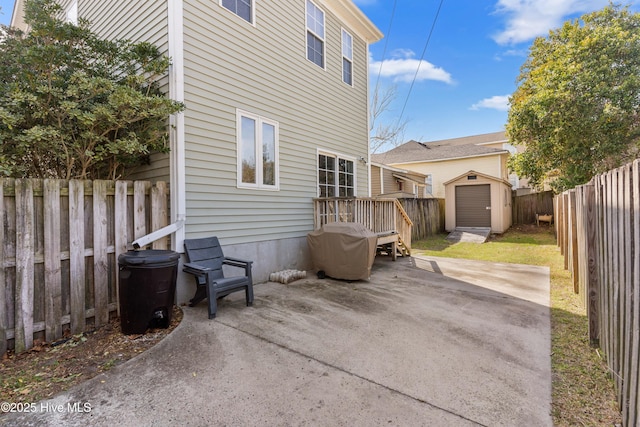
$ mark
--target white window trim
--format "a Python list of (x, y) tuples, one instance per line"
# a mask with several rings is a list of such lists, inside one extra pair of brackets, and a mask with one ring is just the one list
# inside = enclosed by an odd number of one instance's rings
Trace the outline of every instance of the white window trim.
[[(357, 158), (352, 156), (341, 154), (337, 152), (330, 151), (318, 148), (316, 151), (316, 177), (317, 197), (320, 197), (319, 178), (319, 155), (322, 155), (334, 157), (338, 160), (340, 159), (347, 160), (353, 162), (354, 168), (354, 186), (353, 184), (354, 193), (353, 197), (357, 197), (358, 192), (357, 181), (357, 174), (358, 165)], [(339, 195), (339, 179), (336, 179), (335, 187), (336, 189), (335, 193)], [(337, 174), (340, 172), (336, 169), (336, 178), (338, 178)], [(336, 166), (338, 163), (336, 161)]]
[[(353, 55), (354, 57), (353, 46), (353, 35), (348, 31), (344, 27), (341, 30), (341, 44), (342, 60), (346, 59), (350, 61), (351, 65), (351, 82), (350, 84), (344, 81), (344, 62), (343, 60), (341, 66), (342, 70), (342, 74), (341, 78), (343, 83), (351, 87), (355, 87), (355, 71), (354, 62)], [(344, 54), (344, 36), (345, 32), (351, 39), (351, 58), (346, 57)]]
[[(253, 113), (238, 109), (236, 111), (236, 133), (237, 165), (237, 188), (248, 189), (256, 189), (270, 191), (279, 191), (279, 122)], [(242, 117), (250, 118), (256, 121), (256, 184), (242, 182), (242, 141), (241, 128)], [(262, 161), (262, 124), (268, 124), (274, 126), (275, 148), (275, 185), (268, 185), (262, 184), (263, 176)]]
[(236, 17), (236, 18), (241, 20), (243, 22), (254, 27), (256, 27), (256, 4), (258, 0), (252, 0), (251, 15), (251, 22), (246, 21), (246, 20), (234, 12), (222, 5), (222, 0), (218, 0), (219, 5), (222, 9)]
[[(308, 3), (309, 2), (305, 1), (305, 28), (304, 35), (305, 57), (307, 61), (319, 68), (326, 70), (327, 66), (326, 45), (326, 35), (327, 31), (326, 24), (326, 14), (325, 10), (320, 7), (312, 0), (307, 0), (312, 4), (321, 11), (323, 12), (323, 20), (322, 24), (324, 29), (325, 35), (324, 37), (321, 37), (309, 28), (307, 24), (308, 8)], [(307, 33), (309, 32), (315, 36), (323, 42), (323, 66), (321, 67), (314, 62), (309, 59), (307, 52), (308, 48)]]

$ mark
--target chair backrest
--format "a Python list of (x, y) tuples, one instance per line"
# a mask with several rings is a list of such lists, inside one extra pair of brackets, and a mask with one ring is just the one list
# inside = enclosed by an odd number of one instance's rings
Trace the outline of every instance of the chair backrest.
[(188, 262), (202, 266), (213, 270), (211, 273), (213, 278), (224, 278), (222, 268), (224, 257), (222, 249), (219, 243), (218, 238), (214, 236), (214, 237), (201, 238), (197, 239), (184, 239), (184, 246)]

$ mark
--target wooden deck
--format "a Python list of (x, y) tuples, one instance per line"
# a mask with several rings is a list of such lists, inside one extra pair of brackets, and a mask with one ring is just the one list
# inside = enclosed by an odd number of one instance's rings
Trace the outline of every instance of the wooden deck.
[(317, 229), (330, 222), (359, 222), (378, 235), (378, 246), (389, 246), (389, 252), (394, 260), (398, 254), (402, 256), (409, 256), (411, 251), (411, 230), (413, 223), (397, 199), (349, 198), (314, 198), (314, 228)]

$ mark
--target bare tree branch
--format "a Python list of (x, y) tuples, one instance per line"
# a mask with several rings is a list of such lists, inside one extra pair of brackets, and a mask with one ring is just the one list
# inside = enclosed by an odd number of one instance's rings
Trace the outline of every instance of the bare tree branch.
[(383, 122), (383, 115), (389, 115), (391, 105), (397, 96), (397, 86), (394, 85), (387, 88), (386, 90), (382, 91), (379, 86), (373, 91), (370, 104), (369, 121), (370, 147), (371, 153), (375, 153), (385, 146), (397, 146), (403, 142), (405, 129), (407, 124), (407, 120), (398, 121), (396, 118), (391, 123)]

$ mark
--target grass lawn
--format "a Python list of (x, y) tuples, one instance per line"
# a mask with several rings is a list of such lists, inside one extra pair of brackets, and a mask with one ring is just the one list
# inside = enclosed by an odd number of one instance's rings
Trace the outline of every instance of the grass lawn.
[(518, 226), (511, 229), (503, 235), (494, 237), (484, 244), (466, 243), (452, 243), (446, 240), (446, 233), (412, 243), (412, 253), (436, 256), (544, 266), (550, 267), (551, 290), (552, 388), (552, 414), (555, 426), (611, 426), (622, 423), (613, 387), (605, 362), (600, 357), (601, 353), (589, 345), (587, 319), (578, 295), (574, 294), (570, 273), (564, 270), (564, 262), (556, 243), (552, 229), (548, 227)]

